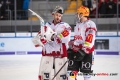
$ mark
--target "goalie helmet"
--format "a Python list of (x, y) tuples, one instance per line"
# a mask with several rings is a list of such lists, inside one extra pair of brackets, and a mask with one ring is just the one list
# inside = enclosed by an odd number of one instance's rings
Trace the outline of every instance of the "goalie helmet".
[(53, 14), (57, 12), (61, 14), (65, 13), (64, 12), (63, 8), (60, 6), (56, 6), (52, 13), (53, 13)]
[(79, 14), (82, 13), (84, 17), (85, 16), (89, 16), (90, 12), (88, 8), (84, 6), (81, 6), (81, 7), (77, 9), (77, 13)]

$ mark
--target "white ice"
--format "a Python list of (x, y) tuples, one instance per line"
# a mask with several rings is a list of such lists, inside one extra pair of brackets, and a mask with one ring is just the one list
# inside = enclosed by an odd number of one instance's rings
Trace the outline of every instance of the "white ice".
[[(38, 74), (40, 61), (41, 55), (0, 55), (0, 80), (38, 80)], [(112, 55), (95, 55), (94, 74), (95, 73), (118, 73), (118, 75), (116, 76), (98, 76), (92, 77), (92, 80), (120, 80), (120, 56), (116, 55), (118, 56)], [(83, 78), (84, 77), (80, 76), (79, 75), (78, 80), (83, 80)]]

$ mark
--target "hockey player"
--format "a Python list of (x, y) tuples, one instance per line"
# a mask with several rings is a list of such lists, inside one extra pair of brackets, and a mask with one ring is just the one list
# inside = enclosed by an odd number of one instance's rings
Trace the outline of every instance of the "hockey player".
[[(68, 43), (70, 40), (71, 27), (70, 27), (68, 23), (62, 22), (61, 19), (63, 15), (63, 8), (59, 6), (56, 6), (56, 7), (53, 11), (52, 15), (54, 19), (52, 22), (47, 22), (44, 27), (44, 32), (42, 35), (41, 32), (38, 33), (36, 37), (35, 41), (33, 40), (34, 43), (36, 47), (40, 46), (44, 47), (42, 49), (42, 56), (40, 64), (39, 76), (39, 80), (52, 80), (52, 79), (54, 76), (59, 70), (67, 60), (67, 55)], [(66, 80), (67, 78), (67, 68), (68, 64), (66, 64), (58, 74), (56, 77), (56, 80)], [(36, 41), (37, 41), (37, 43), (36, 45)], [(38, 40), (37, 40), (36, 39), (40, 39)], [(53, 69), (54, 67), (54, 71)]]
[(90, 11), (89, 10), (87, 7), (81, 6), (82, 7), (78, 8), (77, 12), (78, 22), (77, 22), (75, 27), (74, 30), (74, 39), (70, 41), (70, 48), (68, 50), (68, 56), (69, 60), (68, 67), (68, 80), (77, 80), (77, 76), (79, 71), (83, 73), (84, 80), (90, 80), (91, 78), (91, 73), (93, 72), (91, 68), (92, 66), (92, 60), (93, 56), (92, 56), (94, 49), (94, 43), (97, 30), (96, 28), (96, 24), (88, 18), (89, 16)]

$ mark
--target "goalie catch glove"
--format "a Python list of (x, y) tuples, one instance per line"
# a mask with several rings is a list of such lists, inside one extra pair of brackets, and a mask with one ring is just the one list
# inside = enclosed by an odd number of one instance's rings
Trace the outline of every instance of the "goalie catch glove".
[(31, 39), (35, 47), (39, 47), (39, 46), (43, 47), (45, 43), (46, 45), (47, 41), (44, 36), (39, 33), (41, 32), (38, 32), (38, 33), (35, 37)]

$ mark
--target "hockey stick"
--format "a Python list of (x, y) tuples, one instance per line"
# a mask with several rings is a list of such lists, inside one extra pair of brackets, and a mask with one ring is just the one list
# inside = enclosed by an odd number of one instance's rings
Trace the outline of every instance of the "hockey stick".
[(44, 21), (42, 17), (32, 10), (30, 9), (28, 9), (28, 10), (37, 16), (40, 22), (41, 28), (40, 26), (41, 32), (42, 35), (44, 32), (44, 27), (43, 29), (44, 25)]
[(63, 65), (54, 76), (52, 79), (53, 80), (54, 80), (54, 79), (58, 74), (61, 70), (66, 64), (69, 60), (67, 60)]

